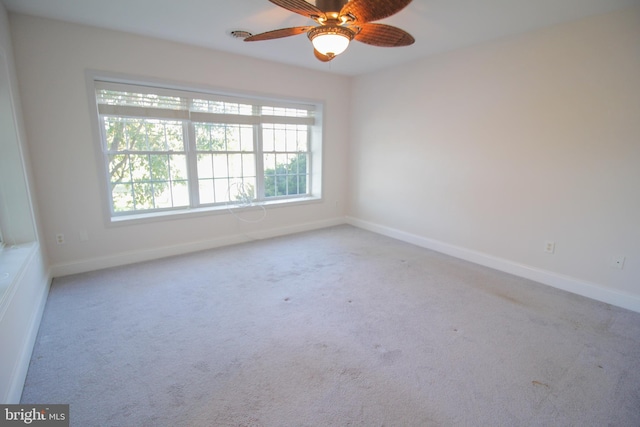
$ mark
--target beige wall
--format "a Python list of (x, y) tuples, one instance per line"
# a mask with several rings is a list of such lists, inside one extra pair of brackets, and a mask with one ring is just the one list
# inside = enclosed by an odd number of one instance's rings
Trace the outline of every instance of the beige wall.
[[(346, 148), (348, 140), (348, 78), (281, 65), (220, 52), (123, 33), (19, 15), (13, 15), (11, 21), (19, 79), (42, 219), (44, 241), (53, 266), (54, 276), (198, 249), (339, 222), (344, 217), (346, 168)], [(269, 209), (265, 220), (258, 224), (243, 223), (228, 213), (217, 214), (131, 225), (106, 226), (101, 189), (101, 177), (97, 169), (98, 144), (92, 132), (85, 76), (86, 69), (135, 76), (191, 86), (298, 99), (316, 100), (324, 103), (324, 159), (323, 202)], [(63, 232), (67, 238), (64, 245), (55, 244), (55, 235)], [(86, 232), (89, 241), (81, 241), (79, 232)]]
[[(528, 276), (580, 293), (640, 310), (640, 8), (636, 7), (424, 59), (418, 62), (356, 78), (352, 85), (350, 188), (350, 213), (353, 222), (501, 269)], [(610, 257), (626, 256), (623, 271), (609, 267)], [(553, 256), (543, 250), (547, 240), (557, 243)]]

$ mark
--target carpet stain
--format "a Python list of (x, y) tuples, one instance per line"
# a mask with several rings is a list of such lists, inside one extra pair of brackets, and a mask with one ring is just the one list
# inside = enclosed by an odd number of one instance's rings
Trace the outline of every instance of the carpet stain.
[(492, 292), (492, 294), (500, 298), (515, 304), (525, 306), (526, 304), (508, 295), (498, 292)]
[(534, 380), (532, 382), (533, 385), (538, 386), (542, 386), (547, 388), (551, 387), (548, 384), (544, 383)]
[(201, 361), (194, 364), (193, 367), (194, 368), (199, 371), (204, 373), (205, 372), (209, 372), (210, 370), (209, 364), (205, 361)]
[(393, 364), (402, 357), (402, 351), (398, 349), (399, 350), (390, 350), (392, 351), (386, 350), (381, 344), (376, 344), (374, 347), (380, 354), (381, 359), (385, 365), (391, 365)]
[(340, 375), (342, 378), (346, 378), (351, 381), (353, 381), (357, 380), (362, 376), (362, 372), (360, 369), (356, 368), (345, 368), (341, 370)]
[(400, 359), (402, 355), (402, 351), (400, 350), (395, 350), (391, 351), (388, 351), (384, 353), (383, 352), (382, 358), (385, 364), (393, 364), (398, 360)]
[(314, 348), (318, 350), (326, 350), (328, 347), (328, 345), (324, 343), (316, 343), (315, 345), (314, 343)]
[(179, 407), (185, 405), (184, 388), (184, 384), (176, 383), (169, 386), (167, 390), (170, 397), (172, 401), (172, 406)]

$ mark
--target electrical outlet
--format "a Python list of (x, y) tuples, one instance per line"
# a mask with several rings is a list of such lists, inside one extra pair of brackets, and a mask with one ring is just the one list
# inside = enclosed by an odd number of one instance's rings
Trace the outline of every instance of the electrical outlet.
[(624, 256), (615, 256), (610, 259), (610, 267), (613, 268), (622, 270), (624, 266), (625, 258)]
[(56, 243), (60, 245), (65, 244), (65, 239), (64, 234), (61, 233), (56, 235)]
[(545, 247), (544, 249), (545, 253), (552, 254), (554, 253), (555, 249), (555, 242), (551, 241), (546, 241), (545, 243)]

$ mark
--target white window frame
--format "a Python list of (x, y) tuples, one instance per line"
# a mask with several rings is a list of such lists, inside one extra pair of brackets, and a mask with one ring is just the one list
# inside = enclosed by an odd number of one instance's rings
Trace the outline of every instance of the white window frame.
[[(87, 71), (87, 86), (95, 138), (98, 144), (98, 168), (102, 185), (104, 211), (108, 222), (112, 224), (133, 221), (155, 220), (184, 215), (202, 215), (220, 213), (229, 213), (229, 207), (249, 209), (256, 205), (266, 206), (299, 204), (322, 201), (322, 123), (323, 103), (316, 101), (275, 98), (249, 94), (239, 94), (199, 87), (194, 87), (135, 79), (92, 71)], [(264, 106), (269, 107), (306, 110), (313, 113), (306, 117), (266, 115), (236, 115), (214, 114), (216, 123), (226, 120), (230, 123), (247, 123), (254, 127), (254, 149), (256, 169), (256, 197), (247, 204), (230, 201), (203, 205), (199, 201), (199, 195), (197, 175), (197, 154), (194, 128), (196, 123), (211, 121), (212, 114), (194, 111), (176, 110), (174, 119), (185, 122), (185, 149), (187, 158), (190, 202), (188, 206), (120, 212), (114, 212), (108, 163), (108, 158), (103, 119), (106, 115), (125, 116), (132, 112), (127, 112), (127, 107), (122, 108), (98, 105), (96, 91), (101, 88), (111, 90), (147, 90), (152, 93), (225, 102), (249, 104), (260, 110)], [(308, 145), (306, 190), (305, 194), (264, 197), (264, 157), (262, 135), (262, 125), (275, 123), (285, 125), (303, 125), (308, 127)], [(153, 111), (149, 108), (149, 116), (159, 115), (166, 118), (167, 111)], [(132, 115), (138, 115), (141, 111), (135, 111)]]

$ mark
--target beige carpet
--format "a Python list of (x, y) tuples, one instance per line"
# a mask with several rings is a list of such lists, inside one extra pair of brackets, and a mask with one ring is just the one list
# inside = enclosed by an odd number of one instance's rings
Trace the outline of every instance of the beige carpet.
[(70, 403), (71, 426), (607, 426), (640, 426), (640, 315), (462, 261), (349, 226), (342, 226), (129, 266), (54, 279), (22, 396), (22, 403)]

